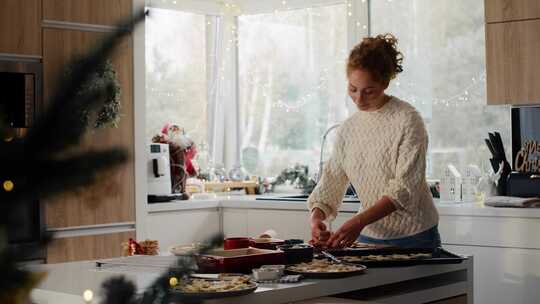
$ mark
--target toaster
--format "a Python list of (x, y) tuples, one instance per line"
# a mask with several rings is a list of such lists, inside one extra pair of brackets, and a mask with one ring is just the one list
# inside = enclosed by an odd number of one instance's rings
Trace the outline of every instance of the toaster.
[(148, 195), (163, 196), (171, 195), (172, 191), (169, 148), (169, 144), (153, 143), (148, 146), (147, 176), (148, 186)]

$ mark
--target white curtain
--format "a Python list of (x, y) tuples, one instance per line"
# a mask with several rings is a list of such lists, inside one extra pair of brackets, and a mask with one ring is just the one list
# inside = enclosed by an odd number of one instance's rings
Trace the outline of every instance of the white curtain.
[(222, 16), (207, 16), (208, 34), (207, 48), (208, 52), (208, 91), (209, 151), (211, 160), (214, 165), (223, 164), (227, 170), (240, 163), (240, 132), (238, 114), (239, 116), (239, 104), (237, 96), (238, 88), (237, 71), (237, 52), (236, 17), (230, 13)]

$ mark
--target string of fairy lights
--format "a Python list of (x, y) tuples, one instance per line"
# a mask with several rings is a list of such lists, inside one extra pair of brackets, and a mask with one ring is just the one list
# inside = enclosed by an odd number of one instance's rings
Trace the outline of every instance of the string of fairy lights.
[[(234, 18), (245, 14), (242, 8), (238, 3), (223, 1), (218, 1), (221, 15), (224, 20), (223, 24), (225, 37), (221, 52), (225, 52), (221, 56), (221, 61), (217, 70), (218, 74), (216, 78), (222, 81), (229, 79), (228, 75), (231, 71), (230, 52), (240, 47), (238, 28)], [(282, 94), (272, 95), (272, 107), (282, 109), (286, 112), (299, 112), (307, 104), (317, 99), (320, 94), (328, 91), (328, 79), (334, 76), (329, 72), (337, 70), (327, 66), (319, 68), (319, 77), (314, 84), (302, 87), (304, 93), (292, 99), (285, 98)], [(414, 104), (426, 104), (452, 106), (458, 106), (471, 101), (471, 90), (485, 82), (485, 72), (480, 75), (472, 78), (471, 83), (452, 95), (442, 98), (430, 98), (431, 100), (409, 93), (414, 90), (408, 90), (406, 85), (400, 85), (398, 81), (392, 88), (397, 92), (402, 93), (402, 97)], [(276, 22), (287, 22), (291, 12), (303, 11), (306, 16), (320, 17), (322, 13), (315, 7), (299, 9), (290, 5), (288, 1), (283, 0), (266, 16), (271, 15)], [(259, 97), (267, 99), (272, 93), (268, 92), (272, 87), (270, 83), (256, 80), (254, 73), (247, 73), (240, 76), (240, 86), (246, 86), (251, 88), (258, 86), (261, 92)], [(152, 96), (166, 98), (180, 98), (186, 94), (183, 90), (162, 90), (158, 87), (147, 88)], [(347, 18), (354, 18), (353, 9), (353, 0), (345, 1)], [(337, 60), (335, 64), (339, 67), (343, 66), (347, 51), (342, 49), (343, 59)], [(357, 19), (354, 24), (363, 30), (367, 30), (368, 25)], [(163, 3), (176, 5), (180, 2), (173, 0), (153, 0)], [(208, 27), (214, 26), (212, 22), (205, 21)], [(358, 0), (363, 4), (367, 0)], [(415, 86), (411, 83), (409, 89)], [(212, 57), (219, 56), (213, 53)]]
[(473, 96), (480, 85), (485, 85), (486, 77), (485, 71), (483, 71), (476, 76), (472, 77), (470, 83), (456, 92), (443, 98), (421, 98), (410, 92), (415, 92), (415, 84), (411, 82), (403, 84), (399, 81), (395, 81), (392, 88), (397, 95), (414, 104), (425, 105), (429, 103), (434, 106), (444, 106), (448, 107), (453, 106), (460, 106), (472, 100)]

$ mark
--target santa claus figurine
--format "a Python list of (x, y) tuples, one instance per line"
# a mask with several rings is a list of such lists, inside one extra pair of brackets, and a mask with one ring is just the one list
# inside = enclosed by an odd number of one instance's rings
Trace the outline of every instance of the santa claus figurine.
[(160, 143), (165, 143), (169, 144), (170, 150), (171, 177), (172, 181), (172, 193), (180, 193), (185, 192), (185, 185), (187, 177), (196, 176), (197, 173), (192, 161), (196, 154), (196, 147), (193, 141), (178, 124), (172, 123), (167, 123), (162, 129), (160, 134), (156, 135), (152, 140), (153, 142)]

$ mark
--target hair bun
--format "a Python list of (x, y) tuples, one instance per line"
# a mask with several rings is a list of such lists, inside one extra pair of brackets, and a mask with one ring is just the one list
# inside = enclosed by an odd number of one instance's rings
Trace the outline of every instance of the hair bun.
[(388, 32), (384, 34), (380, 34), (374, 37), (367, 37), (363, 39), (361, 43), (354, 47), (349, 57), (347, 65), (347, 72), (348, 74), (354, 70), (359, 69), (365, 69), (369, 70), (373, 77), (377, 80), (383, 82), (388, 82), (392, 79), (399, 73), (403, 71), (402, 63), (403, 59), (402, 53), (398, 51), (397, 46), (398, 41), (396, 37)]

